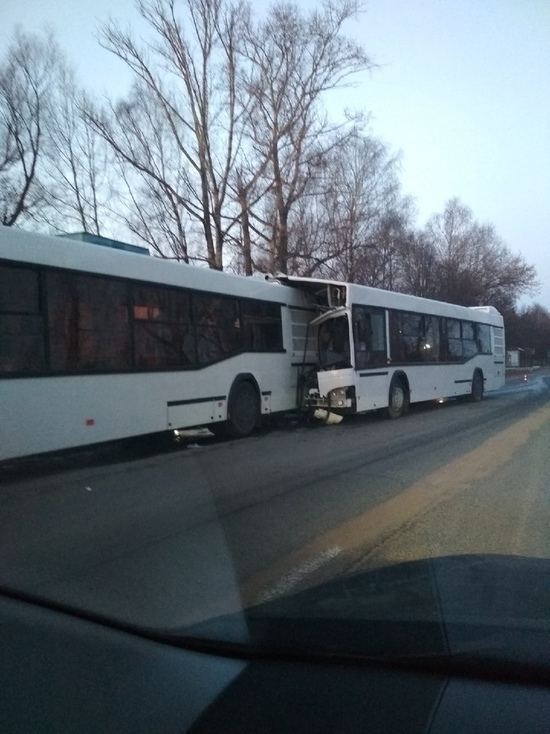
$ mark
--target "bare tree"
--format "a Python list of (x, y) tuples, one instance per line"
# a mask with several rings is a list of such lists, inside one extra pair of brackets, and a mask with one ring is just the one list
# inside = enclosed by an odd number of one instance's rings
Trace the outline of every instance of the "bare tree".
[(372, 68), (373, 64), (360, 46), (344, 36), (342, 26), (359, 11), (359, 4), (354, 0), (326, 0), (321, 9), (307, 13), (290, 3), (279, 3), (271, 7), (265, 19), (249, 25), (244, 52), (251, 68), (244, 88), (253, 101), (246, 120), (249, 143), (261, 167), (267, 162), (265, 177), (269, 185), (270, 203), (262, 199), (259, 208), (249, 207), (251, 216), (256, 220), (259, 230), (268, 230), (265, 239), (271, 248), (272, 269), (287, 272), (289, 260), (289, 225), (292, 208), (305, 192), (313, 174), (334, 142), (335, 127), (329, 123), (321, 108), (321, 101), (326, 92), (344, 85), (355, 72)]
[[(93, 129), (107, 141), (121, 162), (134, 169), (140, 177), (150, 205), (158, 195), (167, 197), (166, 207), (180, 231), (175, 234), (182, 247), (185, 238), (180, 211), (201, 227), (206, 252), (195, 255), (217, 269), (223, 268), (223, 250), (228, 231), (235, 225), (237, 216), (225, 216), (224, 210), (228, 197), (228, 180), (233, 168), (237, 143), (235, 129), (238, 113), (235, 88), (239, 38), (247, 18), (247, 8), (241, 4), (230, 4), (223, 0), (182, 0), (183, 17), (178, 16), (176, 0), (140, 0), (137, 5), (140, 14), (150, 28), (151, 39), (138, 44), (130, 33), (111, 23), (104, 28), (100, 42), (130, 67), (137, 78), (131, 98), (125, 103), (113, 104), (101, 112), (89, 111), (88, 119)], [(141, 226), (146, 218), (139, 210), (140, 203), (134, 191), (133, 200), (137, 215), (134, 219), (134, 232), (158, 249), (150, 228)]]
[(91, 129), (84, 119), (84, 110), (90, 106), (89, 97), (78, 87), (72, 70), (66, 67), (60, 69), (59, 80), (52, 95), (52, 108), (50, 129), (42, 163), (44, 175), (44, 184), (47, 189), (49, 205), (41, 218), (55, 231), (65, 232), (71, 229), (78, 229), (100, 235), (113, 217), (116, 199), (112, 183), (115, 173), (110, 150), (103, 140)]
[(550, 312), (537, 302), (509, 313), (505, 318), (506, 332), (506, 340), (510, 347), (523, 349), (530, 363), (535, 362), (539, 364), (549, 364), (550, 360)]
[(51, 103), (52, 89), (62, 61), (62, 55), (52, 36), (48, 34), (41, 36), (29, 34), (17, 30), (0, 70), (0, 221), (9, 227), (26, 219), (33, 219), (40, 215), (47, 203), (47, 193), (39, 176), (39, 164), (44, 153), (51, 124)]
[(455, 198), (447, 202), (444, 212), (433, 216), (427, 223), (425, 233), (437, 253), (439, 264), (439, 297), (444, 300), (465, 305), (476, 305), (495, 302), (512, 297), (514, 301), (522, 295), (536, 292), (538, 285), (535, 268), (527, 263), (521, 255), (513, 254), (497, 235), (492, 225), (481, 224), (474, 219), (472, 211)]
[(374, 137), (355, 132), (339, 141), (325, 157), (323, 166), (319, 168), (298, 205), (292, 219), (291, 246), (291, 267), (293, 271), (306, 274), (318, 273), (330, 277), (386, 288), (393, 288), (397, 275), (399, 245), (409, 213), (409, 203), (402, 197), (397, 175), (398, 158), (391, 155), (385, 145)]
[(401, 244), (399, 255), (401, 263), (399, 280), (396, 289), (406, 293), (422, 297), (436, 299), (440, 297), (439, 268), (440, 264), (435, 246), (422, 231), (411, 230), (406, 235)]
[(126, 101), (111, 105), (109, 112), (99, 113), (89, 107), (84, 114), (91, 127), (112, 150), (120, 186), (118, 190), (122, 204), (116, 216), (124, 226), (159, 254), (189, 262), (187, 231), (192, 217), (183, 202), (183, 195), (192, 189), (187, 167), (182, 164), (178, 142), (174, 136), (169, 121), (158, 104), (156, 94), (144, 84), (136, 84)]

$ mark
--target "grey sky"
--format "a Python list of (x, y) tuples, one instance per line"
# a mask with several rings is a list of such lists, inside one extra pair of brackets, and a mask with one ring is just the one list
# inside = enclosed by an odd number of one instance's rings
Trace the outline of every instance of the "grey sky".
[[(365, 14), (346, 29), (358, 39), (381, 68), (361, 77), (353, 89), (344, 90), (331, 97), (331, 111), (337, 115), (345, 106), (371, 112), (373, 133), (386, 141), (394, 151), (402, 151), (402, 182), (405, 193), (416, 197), (419, 225), (431, 214), (442, 210), (447, 199), (457, 195), (481, 222), (491, 222), (508, 246), (535, 264), (543, 287), (536, 299), (550, 309), (550, 2), (546, 0), (369, 0)], [(93, 34), (99, 22), (110, 14), (126, 23), (136, 18), (132, 0), (51, 0), (47, 3), (42, 0), (0, 0), (3, 30), (0, 52), (17, 22), (28, 30), (39, 30), (45, 23), (52, 27), (71, 60), (76, 63), (82, 82), (88, 87), (122, 94), (130, 79), (123, 66), (98, 46)]]

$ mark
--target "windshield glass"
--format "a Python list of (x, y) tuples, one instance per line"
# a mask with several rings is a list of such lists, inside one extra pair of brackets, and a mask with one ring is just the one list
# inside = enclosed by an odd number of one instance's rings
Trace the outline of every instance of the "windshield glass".
[(319, 354), (319, 360), (320, 366), (324, 369), (337, 369), (351, 367), (350, 356), (350, 347), (349, 324), (347, 315), (342, 315), (334, 318), (330, 318), (319, 325), (318, 330)]
[(545, 2), (492, 3), (389, 0), (277, 3), (228, 0), (44, 1), (4, 3), (0, 69), (0, 584), (2, 593), (167, 639), (190, 637), (381, 656), (464, 654), (519, 660), (550, 659), (550, 303), (548, 126), (550, 119), (550, 17)]

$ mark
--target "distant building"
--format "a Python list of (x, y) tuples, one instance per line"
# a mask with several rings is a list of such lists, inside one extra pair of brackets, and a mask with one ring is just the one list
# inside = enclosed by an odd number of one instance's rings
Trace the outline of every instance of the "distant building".
[(520, 355), (519, 349), (510, 349), (506, 351), (506, 367), (512, 368), (515, 367), (519, 367), (520, 365), (519, 359)]
[(518, 368), (531, 366), (532, 362), (532, 350), (527, 350), (517, 347), (519, 348), (508, 349), (506, 352), (506, 367), (511, 368)]

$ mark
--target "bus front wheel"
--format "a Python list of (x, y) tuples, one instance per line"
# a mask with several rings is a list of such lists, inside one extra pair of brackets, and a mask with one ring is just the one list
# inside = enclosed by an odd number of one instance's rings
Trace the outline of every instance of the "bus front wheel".
[(251, 382), (243, 380), (235, 385), (232, 390), (229, 402), (229, 412), (227, 422), (225, 427), (228, 434), (238, 438), (247, 436), (258, 426), (260, 419), (260, 403), (258, 393), (256, 389)]
[(409, 394), (405, 380), (401, 377), (394, 377), (390, 385), (388, 405), (386, 412), (386, 416), (391, 419), (397, 418), (404, 414), (408, 411), (410, 399)]

